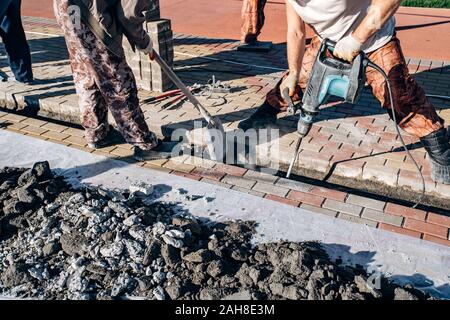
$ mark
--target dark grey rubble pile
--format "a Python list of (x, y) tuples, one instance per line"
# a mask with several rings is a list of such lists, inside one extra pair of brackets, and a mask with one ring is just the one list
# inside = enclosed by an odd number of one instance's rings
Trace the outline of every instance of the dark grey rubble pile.
[(44, 299), (100, 299), (123, 298), (170, 299), (377, 299), (424, 299), (429, 297), (410, 287), (402, 288), (383, 280), (381, 290), (371, 289), (366, 283), (367, 275), (364, 270), (342, 266), (332, 262), (318, 243), (301, 243), (283, 242), (253, 245), (251, 239), (255, 232), (255, 223), (238, 221), (220, 223), (195, 218), (183, 210), (179, 204), (150, 201), (140, 194), (87, 187), (81, 190), (72, 188), (61, 178), (53, 175), (46, 161), (34, 165), (32, 169), (5, 168), (0, 170), (0, 296), (29, 297)]

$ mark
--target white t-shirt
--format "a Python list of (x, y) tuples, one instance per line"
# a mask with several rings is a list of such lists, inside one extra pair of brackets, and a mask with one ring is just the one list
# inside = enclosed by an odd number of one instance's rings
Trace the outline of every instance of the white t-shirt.
[[(354, 31), (370, 10), (372, 0), (288, 0), (299, 15), (305, 22), (313, 28), (320, 38), (328, 38), (334, 41), (338, 41), (349, 34)], [(391, 40), (394, 34), (395, 28), (395, 18), (393, 17), (380, 27), (379, 31), (364, 44), (363, 49), (366, 53), (374, 51), (381, 47)]]

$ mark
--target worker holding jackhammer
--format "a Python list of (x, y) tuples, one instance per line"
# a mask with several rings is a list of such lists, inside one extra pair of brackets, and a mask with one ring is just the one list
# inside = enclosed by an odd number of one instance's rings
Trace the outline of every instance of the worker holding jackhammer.
[(122, 37), (126, 36), (133, 48), (151, 56), (153, 51), (152, 42), (143, 25), (145, 18), (143, 12), (149, 10), (149, 0), (54, 0), (54, 12), (58, 23), (63, 31), (68, 49), (76, 90), (79, 97), (79, 104), (81, 116), (81, 123), (85, 130), (85, 137), (90, 147), (95, 149), (107, 146), (110, 142), (109, 134), (111, 129), (107, 120), (108, 109), (110, 110), (120, 132), (126, 141), (134, 147), (134, 157), (140, 161), (157, 158), (169, 158), (169, 154), (159, 150), (161, 143), (153, 132), (149, 130), (139, 103), (136, 81), (131, 69), (127, 63), (122, 45)]
[[(267, 94), (265, 102), (247, 119), (238, 124), (240, 129), (260, 128), (276, 122), (277, 114), (287, 109), (288, 105), (280, 95), (286, 88), (294, 101), (301, 101), (303, 91), (307, 86), (309, 76), (322, 40), (326, 38), (337, 42), (333, 54), (337, 57), (350, 62), (363, 50), (368, 58), (383, 69), (388, 76), (392, 89), (394, 104), (394, 110), (398, 124), (404, 131), (419, 138), (427, 151), (432, 170), (431, 175), (433, 180), (440, 183), (450, 184), (450, 145), (443, 119), (437, 115), (435, 108), (427, 98), (424, 91), (409, 73), (402, 51), (399, 39), (395, 36), (395, 20), (394, 15), (400, 6), (401, 0), (363, 0), (357, 1), (335, 0), (286, 0), (288, 29), (287, 34), (287, 50), (289, 69), (277, 85)], [(386, 79), (374, 69), (368, 69), (366, 73), (368, 83), (371, 87), (373, 94), (392, 116)], [(306, 49), (305, 24), (311, 26), (316, 35)]]

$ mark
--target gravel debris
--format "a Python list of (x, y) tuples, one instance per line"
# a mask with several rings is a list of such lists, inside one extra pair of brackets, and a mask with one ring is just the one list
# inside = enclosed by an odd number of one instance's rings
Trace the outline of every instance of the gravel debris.
[[(363, 269), (341, 265), (331, 260), (318, 242), (298, 243), (283, 241), (255, 244), (251, 242), (257, 225), (250, 221), (213, 222), (205, 218), (196, 218), (177, 204), (158, 201), (143, 201), (154, 189), (142, 184), (125, 191), (109, 190), (102, 187), (87, 186), (82, 189), (73, 189), (62, 177), (54, 176), (47, 162), (38, 162), (30, 169), (0, 168), (0, 295), (23, 298), (54, 299), (120, 299), (126, 297), (163, 300), (170, 299), (194, 300), (225, 299), (317, 299), (325, 300), (374, 299), (429, 299), (429, 296), (409, 286), (400, 287), (382, 278), (381, 288), (375, 289), (368, 285), (369, 276)], [(191, 196), (194, 202), (200, 196)]]

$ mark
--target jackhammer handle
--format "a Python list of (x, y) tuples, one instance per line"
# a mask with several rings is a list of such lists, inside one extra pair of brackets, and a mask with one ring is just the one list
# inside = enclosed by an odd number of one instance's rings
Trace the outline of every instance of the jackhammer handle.
[(198, 100), (184, 84), (167, 64), (159, 55), (154, 49), (152, 54), (150, 54), (150, 58), (155, 60), (159, 64), (161, 68), (164, 72), (180, 90), (187, 98), (199, 111), (203, 117), (208, 123), (214, 127), (219, 129), (222, 127), (220, 121), (212, 117), (208, 111), (204, 108)]
[(296, 110), (296, 106), (295, 106), (291, 97), (289, 94), (289, 88), (285, 88), (281, 93), (282, 98), (288, 103), (288, 107), (287, 112), (288, 115), (295, 115)]

